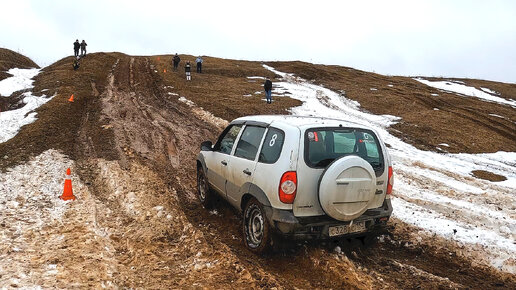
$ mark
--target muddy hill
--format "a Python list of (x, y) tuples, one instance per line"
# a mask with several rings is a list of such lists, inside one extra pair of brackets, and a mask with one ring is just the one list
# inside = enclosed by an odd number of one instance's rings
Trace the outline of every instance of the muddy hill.
[[(264, 64), (343, 93), (348, 98), (359, 102), (364, 111), (399, 116), (403, 120), (391, 128), (392, 132), (416, 147), (436, 151), (440, 142), (449, 144), (448, 152), (475, 152), (516, 151), (516, 111), (511, 108), (439, 91), (408, 77), (394, 77), (365, 72), (346, 67), (317, 65), (301, 62), (254, 62), (205, 57), (202, 74), (192, 73), (192, 81), (186, 82), (182, 66), (187, 59), (194, 65), (195, 56), (181, 55), (180, 71), (172, 70), (172, 55), (148, 56), (131, 56), (120, 53), (93, 53), (83, 57), (78, 71), (72, 69), (73, 57), (66, 57), (43, 69), (35, 78), (33, 93), (55, 96), (37, 110), (39, 120), (24, 127), (15, 137), (0, 145), (0, 166), (3, 172), (51, 149), (57, 150), (75, 161), (76, 173), (85, 185), (83, 199), (70, 206), (81, 219), (68, 212), (60, 229), (45, 229), (50, 232), (58, 231), (66, 245), (38, 249), (26, 266), (30, 270), (45, 262), (60, 265), (58, 280), (49, 280), (42, 276), (35, 283), (47, 287), (89, 287), (168, 288), (196, 287), (221, 288), (477, 288), (486, 289), (496, 287), (516, 288), (516, 278), (473, 263), (446, 250), (439, 243), (413, 248), (408, 225), (392, 221), (392, 238), (371, 248), (351, 248), (344, 254), (335, 253), (328, 245), (297, 245), (276, 255), (259, 257), (249, 253), (241, 243), (240, 216), (222, 201), (211, 213), (203, 209), (195, 197), (195, 159), (202, 141), (215, 139), (227, 123), (237, 117), (254, 114), (288, 114), (288, 108), (300, 105), (300, 101), (289, 98), (288, 92), (276, 97), (274, 106), (267, 106), (263, 100), (262, 79), (252, 77), (271, 77), (274, 83), (280, 77), (264, 68)], [(461, 81), (471, 86), (488, 88), (499, 93), (502, 98), (516, 99), (516, 85), (467, 79)], [(5, 50), (0, 50), (0, 71), (13, 67), (38, 67), (31, 60)], [(510, 119), (502, 119), (491, 116), (495, 112)]]

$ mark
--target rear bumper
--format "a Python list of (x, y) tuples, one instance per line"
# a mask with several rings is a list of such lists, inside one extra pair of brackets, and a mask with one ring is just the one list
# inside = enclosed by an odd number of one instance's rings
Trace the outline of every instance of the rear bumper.
[(269, 207), (264, 207), (268, 220), (277, 233), (291, 239), (307, 240), (314, 239), (325, 239), (345, 237), (360, 236), (372, 233), (381, 233), (385, 231), (386, 224), (393, 210), (390, 199), (385, 199), (382, 207), (368, 210), (359, 217), (352, 221), (354, 223), (361, 222), (365, 223), (366, 230), (362, 232), (342, 235), (337, 237), (330, 237), (329, 232), (329, 228), (333, 226), (348, 225), (351, 223), (336, 220), (328, 216), (306, 217), (295, 217), (291, 211), (276, 209)]

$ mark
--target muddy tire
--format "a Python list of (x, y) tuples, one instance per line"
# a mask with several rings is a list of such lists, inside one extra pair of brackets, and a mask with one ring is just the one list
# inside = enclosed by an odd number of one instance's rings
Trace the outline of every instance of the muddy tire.
[(202, 167), (199, 167), (197, 171), (197, 189), (198, 197), (200, 201), (204, 208), (208, 209), (212, 209), (213, 208), (214, 200), (214, 195), (210, 187), (207, 179), (203, 169)]
[(271, 251), (273, 244), (273, 234), (263, 208), (263, 205), (254, 198), (251, 198), (247, 203), (244, 209), (243, 216), (243, 240), (247, 249), (258, 254), (263, 254)]

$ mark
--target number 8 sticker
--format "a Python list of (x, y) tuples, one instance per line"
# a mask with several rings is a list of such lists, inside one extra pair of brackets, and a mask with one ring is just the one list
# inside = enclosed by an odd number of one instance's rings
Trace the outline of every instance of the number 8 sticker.
[(270, 147), (274, 146), (277, 138), (278, 137), (277, 134), (274, 134), (271, 138), (270, 143), (269, 141), (269, 145)]

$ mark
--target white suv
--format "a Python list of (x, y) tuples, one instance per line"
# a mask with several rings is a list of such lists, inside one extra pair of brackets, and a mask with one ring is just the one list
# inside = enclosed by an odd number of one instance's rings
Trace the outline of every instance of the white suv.
[(295, 239), (328, 239), (346, 236), (371, 236), (379, 230), (383, 229), (392, 212), (390, 198), (393, 182), (391, 161), (385, 145), (373, 130), (362, 125), (335, 119), (276, 115), (272, 116), (259, 115), (239, 118), (231, 122), (213, 146), (210, 140), (203, 142), (197, 160), (198, 196), (204, 207), (211, 208), (216, 192), (243, 213), (243, 238), (247, 249), (259, 253), (269, 250), (279, 236)]

